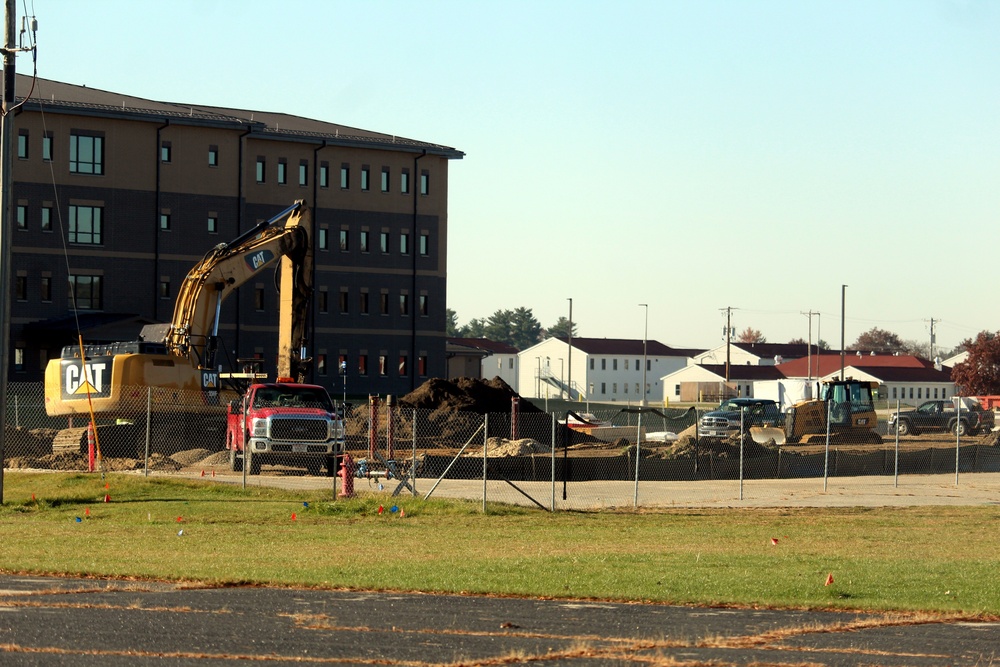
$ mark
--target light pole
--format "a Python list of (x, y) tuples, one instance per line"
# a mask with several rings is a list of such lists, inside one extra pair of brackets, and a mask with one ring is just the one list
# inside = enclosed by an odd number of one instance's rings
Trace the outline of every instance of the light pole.
[(647, 355), (648, 331), (648, 304), (637, 304), (642, 307), (643, 307), (645, 312), (644, 325), (643, 350), (642, 383), (642, 392), (641, 407), (646, 407), (647, 403), (646, 398), (647, 393), (646, 384)]

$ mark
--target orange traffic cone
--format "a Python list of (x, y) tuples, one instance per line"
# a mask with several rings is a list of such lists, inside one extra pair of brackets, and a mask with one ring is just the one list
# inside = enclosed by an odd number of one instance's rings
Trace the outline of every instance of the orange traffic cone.
[(826, 586), (830, 586), (834, 583), (834, 579), (832, 573), (829, 573), (827, 577), (824, 585)]
[(106, 494), (104, 498), (104, 502), (106, 503), (110, 503), (111, 502), (110, 495), (108, 494)]

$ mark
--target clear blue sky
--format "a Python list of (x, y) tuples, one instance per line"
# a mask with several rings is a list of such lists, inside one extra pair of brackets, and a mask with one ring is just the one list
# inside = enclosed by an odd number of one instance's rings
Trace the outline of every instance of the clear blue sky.
[[(503, 308), (530, 307), (544, 327), (567, 315), (570, 297), (580, 336), (642, 338), (647, 302), (649, 337), (677, 347), (713, 347), (721, 341), (725, 307), (732, 305), (736, 330), (754, 327), (773, 343), (808, 336), (807, 310), (823, 313), (812, 324), (834, 348), (840, 343), (841, 284), (846, 284), (846, 340), (876, 326), (920, 342), (929, 340), (929, 319), (938, 320), (938, 345), (950, 347), (982, 330), (998, 330), (1000, 155), (1000, 4), (978, 0), (818, 1), (406, 1), (36, 0), (39, 76), (148, 98), (285, 112), (453, 146), (468, 156), (450, 164), (449, 305), (464, 323)], [(29, 72), (30, 59), (20, 56), (17, 69)]]

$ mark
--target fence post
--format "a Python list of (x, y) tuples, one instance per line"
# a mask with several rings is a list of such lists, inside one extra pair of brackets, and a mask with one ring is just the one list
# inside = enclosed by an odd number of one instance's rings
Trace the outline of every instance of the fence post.
[(899, 459), (899, 434), (898, 430), (899, 426), (900, 400), (897, 398), (896, 405), (896, 412), (895, 447), (894, 478), (894, 487), (898, 487)]
[(483, 493), (482, 510), (484, 514), (487, 512), (487, 453), (489, 432), (488, 427), (488, 413), (484, 417), (483, 471)]
[(956, 397), (956, 419), (957, 419), (955, 428), (956, 440), (955, 463), (955, 486), (959, 487), (959, 459), (961, 435), (961, 418), (962, 420), (961, 412), (962, 402), (961, 397)]
[(635, 465), (634, 495), (633, 502), (634, 509), (637, 509), (638, 505), (639, 472), (641, 451), (641, 430), (642, 414), (641, 409), (637, 416), (637, 433), (635, 451), (636, 460)]
[(150, 456), (150, 441), (151, 419), (151, 397), (152, 387), (147, 387), (147, 401), (146, 424), (144, 450), (144, 476), (148, 477), (149, 471), (148, 465)]
[(551, 421), (550, 446), (551, 458), (551, 512), (555, 512), (556, 488), (556, 418), (554, 413), (550, 415)]
[(744, 421), (745, 410), (741, 407), (740, 412), (740, 438), (739, 461), (739, 499), (741, 502), (744, 498), (744, 432), (745, 428)]
[(826, 492), (828, 487), (829, 461), (829, 453), (831, 426), (832, 404), (832, 398), (827, 401), (827, 424), (824, 457), (824, 478), (823, 491)]
[(417, 456), (416, 452), (417, 446), (417, 418), (418, 412), (417, 408), (413, 408), (412, 415), (412, 433), (411, 437), (412, 445), (411, 483), (412, 496), (416, 497), (417, 493), (416, 489), (417, 467)]

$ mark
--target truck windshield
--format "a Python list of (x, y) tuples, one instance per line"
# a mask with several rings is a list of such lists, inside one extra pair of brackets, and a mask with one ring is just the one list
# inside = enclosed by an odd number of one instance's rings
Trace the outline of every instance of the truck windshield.
[(297, 407), (321, 409), (332, 412), (333, 406), (327, 393), (323, 389), (306, 387), (292, 387), (269, 387), (258, 390), (255, 394), (253, 403), (254, 407), (262, 408), (273, 407)]

